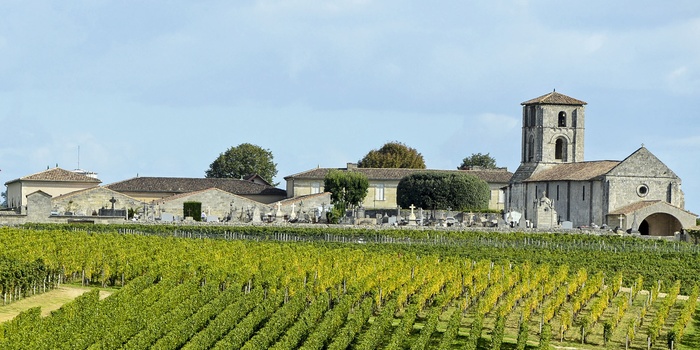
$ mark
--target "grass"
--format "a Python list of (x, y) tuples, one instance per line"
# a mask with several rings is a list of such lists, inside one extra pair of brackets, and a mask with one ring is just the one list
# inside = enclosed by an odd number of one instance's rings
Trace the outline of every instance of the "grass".
[[(54, 310), (58, 309), (63, 305), (71, 301), (86, 292), (93, 288), (64, 284), (59, 287), (44, 293), (35, 295), (21, 299), (20, 300), (0, 307), (0, 323), (8, 321), (14, 318), (21, 312), (34, 307), (41, 307), (41, 312), (42, 316), (47, 316)], [(100, 298), (104, 298), (112, 294), (112, 290), (101, 289), (100, 294)]]

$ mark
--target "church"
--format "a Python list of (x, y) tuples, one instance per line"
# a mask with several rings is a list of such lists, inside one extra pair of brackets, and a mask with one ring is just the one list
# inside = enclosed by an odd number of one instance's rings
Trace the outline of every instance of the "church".
[(659, 159), (643, 146), (621, 161), (602, 160), (584, 161), (585, 102), (554, 91), (522, 103), (522, 128), (521, 163), (506, 189), (506, 212), (517, 212), (537, 228), (546, 229), (556, 227), (592, 227), (605, 226), (643, 235), (658, 236), (669, 236), (695, 225), (696, 215), (684, 209), (684, 195), (681, 188), (681, 179)]

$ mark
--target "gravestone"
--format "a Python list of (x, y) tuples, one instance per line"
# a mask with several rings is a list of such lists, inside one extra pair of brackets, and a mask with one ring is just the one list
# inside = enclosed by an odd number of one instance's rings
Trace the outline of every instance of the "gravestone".
[(260, 223), (262, 222), (261, 217), (260, 210), (256, 205), (253, 210), (252, 221), (254, 223)]
[(408, 225), (412, 226), (416, 226), (417, 224), (416, 220), (416, 216), (414, 212), (414, 210), (416, 207), (412, 204), (408, 207), (410, 208), (410, 212), (408, 220)]
[(206, 217), (206, 222), (218, 222), (219, 220), (217, 216), (216, 216), (211, 215)]
[(561, 223), (561, 228), (564, 229), (573, 229), (573, 223), (570, 221), (564, 221), (562, 222)]
[(164, 222), (172, 222), (174, 221), (174, 217), (173, 214), (167, 213), (162, 213), (161, 216), (161, 221)]

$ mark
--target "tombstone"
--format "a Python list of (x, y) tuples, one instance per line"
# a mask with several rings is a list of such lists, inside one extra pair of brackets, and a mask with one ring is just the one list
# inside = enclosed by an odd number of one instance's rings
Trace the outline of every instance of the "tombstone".
[(508, 225), (505, 220), (501, 217), (499, 216), (497, 220), (496, 225), (499, 228), (503, 228), (507, 226)]
[(535, 223), (535, 227), (539, 229), (550, 229), (555, 227), (557, 220), (558, 216), (553, 204), (551, 200), (547, 197), (545, 192), (543, 192), (542, 196), (537, 203)]
[(219, 220), (220, 219), (216, 216), (212, 215), (206, 217), (206, 222), (218, 222)]
[(293, 202), (291, 206), (291, 211), (289, 217), (289, 221), (293, 221), (297, 219), (297, 215), (295, 211), (295, 205)]
[(510, 211), (504, 214), (504, 218), (506, 222), (511, 226), (509, 227), (516, 227), (521, 219), (522, 215), (520, 212), (514, 211)]
[(408, 225), (412, 226), (416, 226), (417, 224), (416, 220), (416, 216), (414, 212), (414, 210), (416, 207), (412, 204), (408, 207), (410, 208), (410, 212), (408, 220)]
[(573, 223), (570, 221), (564, 221), (562, 222), (561, 223), (561, 228), (564, 229), (573, 229)]
[(260, 209), (256, 206), (254, 206), (252, 220), (253, 223), (260, 223), (262, 222), (261, 218)]
[(164, 222), (173, 222), (174, 220), (174, 215), (170, 213), (162, 213), (161, 216), (161, 221)]
[[(278, 218), (283, 218), (284, 216), (284, 215), (281, 210), (281, 202), (278, 202), (276, 203), (277, 209), (275, 213), (275, 217)], [(254, 208), (257, 209), (257, 208), (258, 207)]]
[(521, 216), (520, 221), (519, 219), (517, 227), (521, 229), (529, 228), (528, 227), (528, 223), (524, 216)]

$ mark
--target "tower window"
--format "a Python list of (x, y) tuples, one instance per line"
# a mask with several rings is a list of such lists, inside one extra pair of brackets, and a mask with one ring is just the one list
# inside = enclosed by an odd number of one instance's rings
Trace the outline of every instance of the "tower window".
[(558, 138), (555, 142), (555, 158), (556, 160), (567, 161), (567, 147), (566, 140), (563, 138)]
[(561, 111), (558, 115), (558, 126), (561, 127), (566, 127), (566, 113), (565, 111)]
[(534, 159), (534, 146), (535, 148), (534, 141), (534, 137), (530, 136), (528, 143), (528, 146), (526, 151), (527, 161), (528, 162), (532, 162)]

